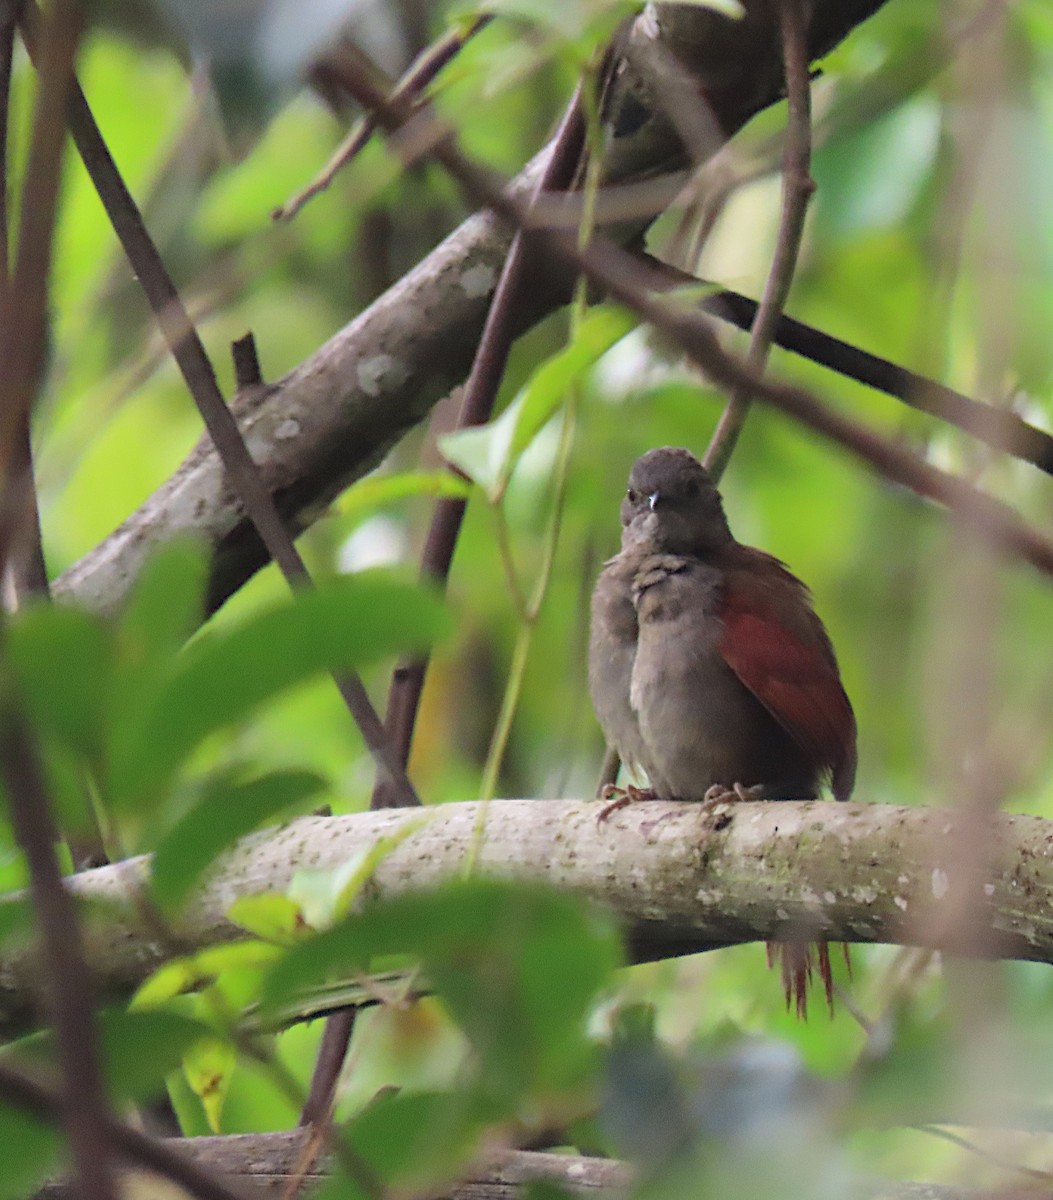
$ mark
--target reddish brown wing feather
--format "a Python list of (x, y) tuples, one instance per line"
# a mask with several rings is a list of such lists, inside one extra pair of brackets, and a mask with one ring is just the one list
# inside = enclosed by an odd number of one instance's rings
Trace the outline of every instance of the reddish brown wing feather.
[[(831, 773), (834, 793), (838, 800), (846, 800), (853, 786), (856, 761), (856, 727), (851, 705), (842, 686), (831, 646), (818, 618), (809, 609), (808, 616), (814, 624), (814, 637), (807, 641), (780, 621), (773, 610), (777, 606), (761, 588), (756, 598), (729, 581), (722, 603), (723, 630), (720, 651), (726, 663), (780, 724), (816, 762)], [(805, 587), (772, 558), (782, 577), (778, 583), (799, 588), (801, 601), (807, 603)]]

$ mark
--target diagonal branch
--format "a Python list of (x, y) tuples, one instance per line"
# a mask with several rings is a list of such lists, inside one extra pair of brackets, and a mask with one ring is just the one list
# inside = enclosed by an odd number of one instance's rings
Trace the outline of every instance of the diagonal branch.
[[(282, 514), (298, 529), (313, 519), (331, 497), (373, 467), (394, 443), (467, 373), (511, 234), (487, 213), (474, 216), (373, 305), (277, 385), (247, 399), (238, 411)], [(63, 576), (54, 590), (98, 610), (111, 611), (119, 604), (152, 546), (190, 530), (215, 549), (210, 603), (217, 606), (261, 566), (265, 555), (238, 505), (225, 492), (216, 454), (203, 442), (166, 484), (116, 531)], [(659, 37), (693, 72), (724, 135), (729, 136), (755, 112), (781, 99), (782, 71), (768, 5), (751, 2), (746, 20), (732, 20), (699, 5), (663, 5), (657, 27), (638, 20), (633, 37)], [(614, 110), (606, 173), (609, 183), (648, 178), (677, 164), (678, 144), (657, 115), (640, 122), (641, 100), (629, 89)], [(809, 31), (809, 57), (825, 53), (885, 0), (818, 0)], [(566, 300), (559, 275), (542, 277), (531, 291), (530, 309), (519, 314), (519, 333)], [(519, 195), (528, 195), (545, 155), (521, 175), (514, 186)], [(620, 232), (627, 241), (636, 239), (650, 218), (627, 222)]]
[[(802, 241), (808, 202), (815, 187), (810, 175), (811, 149), (811, 112), (806, 7), (802, 0), (782, 0), (777, 4), (787, 91), (788, 118), (782, 184), (782, 206), (775, 248), (765, 286), (752, 323), (746, 365), (762, 372), (792, 285)], [(717, 424), (702, 462), (715, 482), (719, 483), (736, 445), (745, 422), (751, 399), (748, 389), (740, 387), (733, 392)]]
[[(79, 84), (74, 80), (70, 89), (67, 118), (72, 137), (114, 229), (149, 302), (163, 336), (207, 428), (225, 472), (269, 554), (292, 587), (311, 587), (311, 578), (258, 467), (251, 456), (234, 417), (223, 398), (206, 350), (99, 130)], [(357, 673), (347, 672), (333, 679), (379, 768), (409, 802), (420, 803)], [(39, 40), (39, 15), (31, 2), (22, 10), (22, 28), (31, 56)]]

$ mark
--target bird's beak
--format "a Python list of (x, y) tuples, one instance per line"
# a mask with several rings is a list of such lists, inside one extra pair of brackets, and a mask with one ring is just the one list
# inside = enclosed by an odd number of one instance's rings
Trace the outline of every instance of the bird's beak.
[(656, 491), (647, 496), (649, 509), (653, 512), (656, 508), (660, 497), (660, 493)]

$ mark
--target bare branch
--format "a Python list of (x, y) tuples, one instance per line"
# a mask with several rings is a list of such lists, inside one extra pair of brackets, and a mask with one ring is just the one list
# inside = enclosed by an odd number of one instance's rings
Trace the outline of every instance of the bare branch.
[[(803, 236), (807, 205), (815, 186), (810, 176), (811, 146), (811, 112), (806, 7), (802, 0), (780, 0), (777, 5), (787, 91), (788, 120), (782, 182), (782, 206), (776, 244), (765, 287), (753, 321), (745, 363), (758, 372), (763, 369), (792, 285)], [(747, 389), (740, 387), (733, 392), (713, 434), (703, 462), (715, 482), (719, 482), (735, 448), (747, 415), (751, 397)]]
[[(634, 958), (656, 958), (810, 931), (832, 940), (927, 945), (953, 951), (940, 924), (941, 906), (958, 881), (954, 832), (961, 815), (949, 810), (824, 802), (739, 803), (720, 814), (689, 803), (638, 802), (598, 826), (595, 802), (506, 800), (489, 804), (476, 867), (482, 874), (548, 883), (591, 899), (613, 911), (624, 925)], [(150, 868), (145, 857), (80, 873), (68, 882), (76, 897), (104, 902), (86, 928), (89, 952), (101, 980), (115, 992), (127, 991), (175, 954), (245, 936), (225, 915), (237, 897), (286, 889), (297, 869), (332, 869), (389, 837), (399, 844), (377, 867), (370, 893), (382, 899), (458, 877), (478, 837), (479, 803), (466, 801), (429, 808), (426, 822), (401, 841), (406, 825), (422, 822), (419, 811), (389, 810), (334, 817), (308, 817), (246, 839), (224, 858), (188, 910), (171, 925), (175, 945), (159, 943), (136, 895)], [(1053, 822), (1032, 816), (999, 814), (991, 818), (990, 845), (996, 848), (990, 875), (972, 881), (983, 907), (978, 929), (987, 956), (1053, 962), (1053, 862), (1045, 852)], [(0, 1030), (24, 1025), (37, 995), (36, 974), (27, 953), (7, 944), (0, 955)]]

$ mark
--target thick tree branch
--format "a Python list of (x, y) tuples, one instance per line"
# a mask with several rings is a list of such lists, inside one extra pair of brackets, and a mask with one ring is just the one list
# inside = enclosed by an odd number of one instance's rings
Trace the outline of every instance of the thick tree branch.
[[(251, 450), (284, 516), (296, 527), (307, 526), (334, 495), (371, 468), (468, 370), (511, 234), (488, 214), (471, 218), (409, 274), (279, 384), (244, 400), (237, 413)], [(194, 532), (215, 550), (210, 602), (217, 606), (264, 563), (262, 547), (226, 485), (215, 451), (202, 442), (175, 473), (133, 516), (61, 578), (55, 592), (105, 612), (119, 605), (151, 549), (180, 533)], [(779, 100), (782, 93), (782, 71), (777, 34), (769, 4), (750, 0), (744, 20), (732, 20), (700, 6), (668, 4), (646, 11), (632, 29), (637, 43), (658, 38), (689, 67), (722, 132), (728, 137), (758, 110)], [(645, 88), (624, 88), (616, 109), (606, 177), (612, 182), (649, 177), (679, 165), (683, 154), (674, 129), (657, 113), (647, 113)], [(884, 0), (823, 0), (815, 5), (809, 35), (809, 56), (821, 55), (881, 5)], [(565, 281), (556, 273), (531, 283), (531, 308), (518, 314), (523, 329), (566, 300)], [(526, 195), (544, 162), (544, 154), (513, 185), (518, 195)], [(643, 219), (621, 230), (627, 240), (640, 235)]]
[[(998, 865), (984, 879), (960, 880), (956, 865), (955, 830), (960, 817), (949, 810), (819, 802), (741, 804), (715, 811), (689, 804), (651, 802), (632, 805), (598, 825), (596, 804), (567, 801), (509, 800), (490, 804), (477, 866), (486, 875), (549, 882), (612, 909), (624, 925), (634, 957), (654, 958), (809, 932), (833, 940), (927, 945), (951, 950), (941, 916), (962, 887), (975, 887), (983, 915), (978, 944), (989, 956), (1053, 962), (1053, 822), (1033, 816), (1000, 814), (992, 819), (990, 837)], [(236, 897), (287, 888), (294, 872), (303, 868), (330, 869), (410, 824), (420, 825), (377, 866), (372, 894), (383, 898), (459, 876), (473, 845), (481, 806), (473, 802), (442, 805), (426, 811), (389, 810), (336, 817), (309, 817), (247, 839), (223, 860), (187, 912), (172, 925), (174, 945), (162, 944), (135, 896), (149, 869), (146, 858), (107, 866), (72, 877), (70, 886), (79, 897), (103, 902), (85, 933), (99, 980), (114, 991), (128, 991), (174, 954), (242, 936), (225, 915)], [(0, 1029), (26, 1023), (36, 1001), (36, 973), (32, 959), (9, 944), (0, 955)]]
[[(497, 1156), (492, 1163), (473, 1172), (465, 1181), (436, 1194), (436, 1200), (520, 1200), (523, 1185), (530, 1180), (544, 1180), (564, 1188), (575, 1197), (614, 1200), (628, 1192), (633, 1174), (622, 1161), (577, 1155), (510, 1150)], [(195, 1163), (263, 1189), (262, 1195), (281, 1195), (280, 1189), (301, 1178), (297, 1168), (306, 1137), (302, 1131), (172, 1139), (174, 1148)], [(942, 1184), (858, 1180), (852, 1192), (862, 1200), (983, 1200), (995, 1194), (1005, 1199), (1006, 1193), (993, 1193)], [(40, 1189), (33, 1200), (74, 1200), (68, 1184), (55, 1182)], [(303, 1179), (308, 1196), (329, 1177), (328, 1163), (323, 1159)], [(1023, 1200), (1024, 1193), (1014, 1192), (1013, 1196)]]

